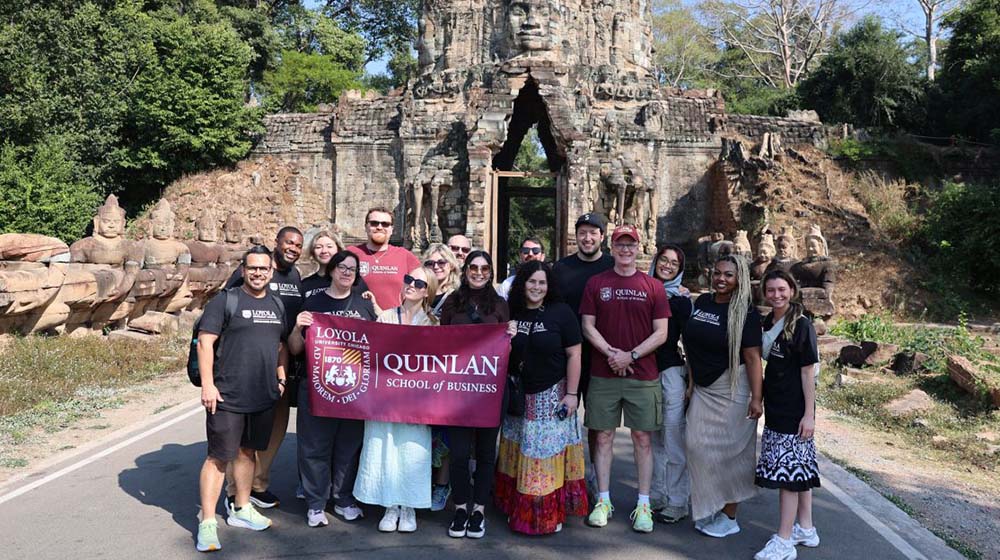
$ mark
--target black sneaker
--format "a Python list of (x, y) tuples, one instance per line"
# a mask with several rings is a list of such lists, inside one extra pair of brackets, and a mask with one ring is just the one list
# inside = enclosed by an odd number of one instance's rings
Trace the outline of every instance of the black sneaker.
[(267, 490), (260, 492), (252, 491), (250, 495), (250, 502), (258, 508), (267, 509), (277, 507), (280, 503), (278, 498)]
[(457, 508), (452, 522), (448, 531), (449, 536), (455, 538), (461, 538), (466, 536), (467, 532), (467, 528), (466, 528), (469, 517), (466, 510), (462, 508)]
[(467, 525), (466, 535), (467, 537), (476, 539), (481, 538), (485, 535), (485, 523), (484, 512), (476, 510), (469, 517)]

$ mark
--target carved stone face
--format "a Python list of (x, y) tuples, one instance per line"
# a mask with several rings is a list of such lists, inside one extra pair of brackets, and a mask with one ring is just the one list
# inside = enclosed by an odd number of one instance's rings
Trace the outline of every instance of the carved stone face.
[(772, 244), (767, 244), (761, 243), (758, 249), (758, 256), (763, 260), (769, 261), (773, 259), (775, 255), (775, 248)]
[(224, 238), (227, 243), (241, 243), (244, 235), (244, 226), (241, 220), (233, 215), (231, 215), (224, 224), (223, 228), (224, 232)]
[(513, 42), (524, 52), (548, 51), (553, 49), (553, 39), (550, 33), (549, 24), (552, 14), (552, 8), (546, 0), (515, 0), (511, 4), (508, 16)]
[(794, 258), (795, 251), (794, 240), (784, 236), (778, 238), (777, 247), (777, 256), (781, 259), (785, 260)]
[(198, 240), (205, 242), (216, 242), (218, 239), (218, 233), (214, 220), (199, 220), (196, 222), (197, 236)]
[(95, 235), (108, 239), (115, 239), (121, 236), (124, 232), (125, 222), (124, 218), (120, 212), (113, 210), (102, 210), (94, 217), (94, 229)]
[(173, 220), (171, 215), (166, 213), (153, 213), (152, 218), (151, 231), (152, 235), (155, 239), (164, 240), (172, 238), (173, 232)]
[(807, 257), (822, 257), (826, 256), (822, 241), (818, 238), (809, 236), (806, 241)]

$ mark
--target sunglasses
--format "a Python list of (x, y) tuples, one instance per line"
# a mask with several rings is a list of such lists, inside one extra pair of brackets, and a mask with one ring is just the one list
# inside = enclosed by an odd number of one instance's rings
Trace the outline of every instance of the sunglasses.
[(487, 274), (491, 271), (491, 265), (488, 264), (484, 265), (480, 265), (470, 264), (467, 268), (468, 272), (474, 273)]
[(411, 285), (417, 289), (424, 289), (428, 287), (428, 283), (423, 280), (415, 278), (406, 273), (403, 278), (403, 282), (407, 285)]
[(449, 262), (443, 259), (438, 260), (430, 260), (424, 261), (423, 266), (430, 268), (444, 268)]
[(460, 252), (463, 254), (467, 254), (471, 252), (471, 248), (469, 247), (464, 247), (449, 245), (450, 250), (453, 252)]
[(539, 247), (521, 247), (520, 251), (522, 255), (527, 255), (532, 254), (537, 255), (541, 253), (542, 249)]
[(385, 229), (391, 228), (393, 224), (392, 222), (373, 220), (369, 220), (368, 225), (373, 228), (376, 228), (380, 226)]

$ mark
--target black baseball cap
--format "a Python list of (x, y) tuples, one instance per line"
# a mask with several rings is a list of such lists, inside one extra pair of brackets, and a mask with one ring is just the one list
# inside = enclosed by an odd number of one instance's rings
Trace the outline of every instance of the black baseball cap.
[(592, 212), (581, 215), (576, 221), (575, 228), (578, 228), (582, 225), (589, 225), (599, 228), (603, 234), (604, 233), (607, 225), (607, 221), (603, 215), (595, 212)]

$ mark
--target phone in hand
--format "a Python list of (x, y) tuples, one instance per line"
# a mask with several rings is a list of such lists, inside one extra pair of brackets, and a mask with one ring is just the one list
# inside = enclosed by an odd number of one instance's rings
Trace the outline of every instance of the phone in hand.
[(555, 414), (560, 421), (565, 420), (568, 416), (568, 407), (563, 403), (556, 408)]

